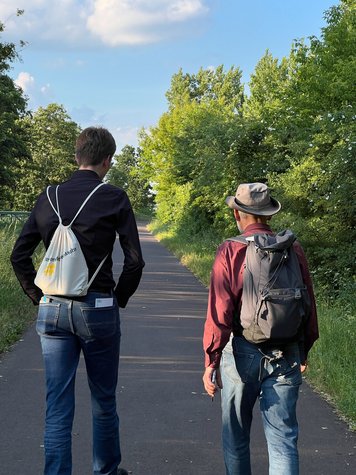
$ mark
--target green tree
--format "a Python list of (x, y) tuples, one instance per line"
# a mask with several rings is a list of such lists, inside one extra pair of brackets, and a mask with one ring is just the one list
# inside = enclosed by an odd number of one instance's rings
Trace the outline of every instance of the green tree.
[(240, 80), (240, 72), (234, 68), (224, 74), (222, 65), (215, 70), (201, 70), (195, 75), (185, 75), (180, 71), (172, 77), (171, 87), (167, 94), (170, 106), (169, 111), (162, 115), (157, 126), (142, 135), (140, 143), (144, 167), (148, 170), (156, 193), (157, 215), (160, 221), (178, 226), (191, 227), (192, 231), (197, 232), (212, 225), (218, 228), (222, 220), (221, 204), (231, 181), (239, 169), (244, 177), (244, 162), (238, 161), (237, 150), (234, 146), (239, 139), (244, 140), (238, 125), (243, 95)]
[(197, 74), (183, 73), (182, 69), (172, 77), (171, 86), (166, 95), (171, 109), (187, 102), (195, 101), (199, 103), (215, 101), (220, 104), (225, 106), (235, 112), (239, 111), (244, 100), (243, 88), (241, 84), (241, 78), (242, 74), (239, 68), (231, 67), (228, 71), (224, 71), (223, 64), (214, 69), (206, 69), (200, 68)]
[(44, 108), (40, 107), (32, 116), (23, 119), (23, 126), (26, 132), (32, 159), (26, 157), (18, 161), (16, 169), (16, 189), (13, 199), (13, 209), (31, 210), (37, 195), (49, 184), (57, 184), (69, 177), (76, 168), (74, 157), (75, 153), (75, 141), (80, 131), (79, 125), (73, 122), (63, 107), (57, 104), (51, 104)]
[(110, 170), (107, 177), (108, 181), (112, 184), (123, 188), (127, 193), (130, 199), (133, 209), (137, 212), (152, 212), (154, 200), (153, 198), (151, 186), (144, 173), (141, 164), (140, 149), (136, 150), (133, 146), (126, 145), (121, 151), (121, 153), (115, 156), (114, 166)]
[(257, 117), (262, 120), (269, 121), (269, 125), (273, 126), (284, 106), (286, 90), (290, 77), (290, 71), (288, 58), (284, 58), (280, 61), (276, 58), (267, 50), (265, 54), (259, 61), (256, 66), (254, 71), (251, 75), (249, 84), (250, 94), (244, 105), (244, 116), (250, 116)]
[(258, 63), (251, 77), (249, 97), (244, 98), (238, 68), (232, 68), (226, 74), (221, 66), (215, 70), (201, 70), (196, 74), (185, 73), (181, 70), (172, 77), (171, 87), (167, 93), (168, 107), (156, 126), (142, 134), (141, 141), (143, 165), (156, 191), (157, 216), (160, 221), (178, 230), (182, 228), (187, 232), (201, 232), (210, 227), (226, 236), (234, 231), (230, 228), (231, 217), (223, 204), (225, 196), (233, 191), (240, 181), (268, 181), (284, 204), (282, 213), (275, 218), (276, 227), (292, 226), (308, 251), (312, 268), (319, 274), (319, 281), (332, 288), (340, 288), (355, 276), (355, 204), (350, 198), (356, 185), (355, 138), (355, 115), (356, 91), (353, 83), (356, 73), (356, 12), (354, 0), (341, 0), (339, 4), (325, 12), (327, 23), (319, 38), (295, 41), (288, 57), (277, 60), (267, 51)]
[[(351, 283), (356, 270), (353, 256), (355, 252), (355, 204), (350, 198), (356, 185), (355, 145), (356, 141), (355, 114), (356, 93), (354, 83), (356, 72), (356, 61), (354, 53), (356, 46), (356, 10), (352, 1), (341, 1), (339, 5), (331, 8), (325, 14), (327, 22), (320, 39), (311, 37), (309, 45), (301, 41), (294, 45), (289, 59), (292, 73), (285, 89), (284, 100), (271, 142), (274, 150), (279, 150), (289, 163), (282, 174), (269, 174), (270, 181), (278, 188), (289, 215), (289, 221), (308, 248), (311, 264), (318, 274), (320, 282), (335, 289), (342, 287), (345, 282)], [(289, 128), (290, 134), (283, 133)]]
[(355, 56), (356, 36), (356, 15), (355, 2), (350, 0), (341, 0), (339, 5), (331, 7), (325, 14), (327, 25), (322, 30), (321, 38), (311, 37), (309, 46), (302, 41), (296, 42), (291, 53), (298, 67), (298, 71), (294, 78), (293, 85), (290, 92), (294, 102), (298, 104), (303, 121), (309, 120), (322, 113), (338, 110), (350, 104), (355, 104), (356, 94), (354, 83), (354, 79), (356, 75), (356, 60)]
[[(27, 103), (21, 89), (16, 86), (13, 80), (8, 74), (12, 63), (18, 59), (18, 53), (15, 44), (6, 42), (0, 41), (0, 154), (1, 158), (0, 179), (0, 209), (8, 208), (10, 204), (11, 196), (10, 190), (14, 187), (14, 163), (19, 156), (29, 156), (23, 131), (19, 119), (25, 116)], [(0, 21), (0, 38), (5, 28), (4, 24)], [(24, 11), (18, 10), (16, 15), (21, 15)], [(22, 41), (19, 46), (24, 46)]]

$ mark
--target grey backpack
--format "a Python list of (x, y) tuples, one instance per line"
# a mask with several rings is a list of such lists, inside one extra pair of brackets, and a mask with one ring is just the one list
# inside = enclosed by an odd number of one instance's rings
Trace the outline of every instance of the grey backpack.
[(309, 296), (303, 280), (297, 256), (293, 248), (293, 244), (296, 238), (290, 230), (285, 230), (275, 235), (259, 234), (247, 237), (239, 236), (227, 240), (241, 242), (247, 246), (243, 280), (242, 303), (240, 315), (240, 320), (243, 335), (248, 341), (258, 344), (269, 340), (277, 342), (291, 341), (297, 337), (302, 323), (309, 310)]

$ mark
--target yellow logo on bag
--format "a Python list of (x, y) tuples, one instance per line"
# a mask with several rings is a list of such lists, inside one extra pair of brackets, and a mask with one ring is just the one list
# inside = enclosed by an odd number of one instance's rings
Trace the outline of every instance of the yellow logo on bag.
[(52, 276), (55, 271), (55, 268), (56, 264), (54, 263), (49, 263), (44, 270), (44, 275), (48, 277)]

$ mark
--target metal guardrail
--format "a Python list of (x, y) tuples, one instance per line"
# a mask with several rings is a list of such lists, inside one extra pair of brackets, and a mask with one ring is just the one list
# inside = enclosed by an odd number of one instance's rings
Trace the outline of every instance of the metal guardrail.
[(5, 220), (16, 221), (22, 221), (28, 217), (30, 213), (25, 211), (0, 211), (0, 220), (5, 219)]

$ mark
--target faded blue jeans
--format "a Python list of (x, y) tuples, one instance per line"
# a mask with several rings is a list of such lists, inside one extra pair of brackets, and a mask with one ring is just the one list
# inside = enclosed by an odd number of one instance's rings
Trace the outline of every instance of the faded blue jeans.
[(250, 431), (254, 404), (259, 398), (260, 407), (265, 435), (267, 441), (269, 457), (269, 475), (298, 475), (299, 471), (298, 450), (297, 451), (298, 425), (296, 415), (296, 407), (301, 379), (299, 350), (297, 344), (290, 344), (282, 354), (276, 350), (261, 352), (256, 345), (251, 344), (241, 337), (233, 337), (223, 351), (221, 370), (223, 386), (221, 395), (222, 399), (222, 434), (225, 465), (227, 475), (251, 475), (250, 454)]
[[(112, 475), (117, 473), (117, 468), (121, 460), (119, 436), (119, 422), (116, 410), (116, 392), (120, 346), (120, 328), (119, 309), (115, 298), (110, 306), (96, 307), (97, 299), (112, 298), (110, 294), (89, 292), (87, 296), (73, 300), (46, 296), (40, 304), (36, 328), (40, 336), (46, 376), (46, 399), (47, 405), (44, 443), (45, 447), (45, 475), (71, 475), (72, 471), (71, 436), (75, 404), (75, 379), (81, 351), (85, 360), (88, 381), (91, 393), (93, 434), (93, 475)], [(111, 304), (107, 300), (104, 304)]]

